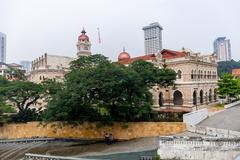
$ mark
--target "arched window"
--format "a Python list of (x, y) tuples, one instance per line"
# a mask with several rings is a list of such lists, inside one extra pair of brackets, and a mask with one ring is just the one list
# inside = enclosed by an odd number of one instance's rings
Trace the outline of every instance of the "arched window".
[(200, 79), (200, 70), (198, 70), (198, 79)]
[(209, 102), (212, 102), (212, 89), (209, 89)]
[(159, 105), (160, 107), (163, 106), (163, 93), (161, 91), (159, 94)]
[(203, 101), (203, 90), (200, 90), (200, 102), (202, 105)]
[(210, 78), (208, 79), (212, 79), (212, 75), (210, 70), (209, 75)]
[(182, 73), (179, 69), (177, 73), (177, 78), (180, 79), (182, 78)]
[(194, 70), (194, 79), (198, 78), (197, 77), (197, 72), (198, 71)]
[(42, 80), (42, 79), (41, 75), (39, 79)]
[(214, 100), (216, 103), (217, 99), (217, 89), (214, 89)]
[(193, 94), (193, 105), (197, 105), (197, 91), (194, 91)]
[(176, 90), (173, 95), (173, 101), (174, 105), (183, 105), (183, 97), (182, 93), (178, 90)]
[(191, 79), (194, 79), (194, 71), (192, 69), (191, 74)]
[(203, 71), (201, 70), (200, 74), (200, 78), (203, 79)]

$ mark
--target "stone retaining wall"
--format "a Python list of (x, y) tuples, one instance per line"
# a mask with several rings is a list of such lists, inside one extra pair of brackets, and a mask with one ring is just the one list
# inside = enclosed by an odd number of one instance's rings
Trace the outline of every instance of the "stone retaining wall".
[(240, 132), (236, 131), (229, 130), (216, 128), (201, 126), (195, 126), (187, 125), (187, 129), (189, 132), (205, 135), (217, 137), (234, 138), (239, 138), (240, 136)]
[(195, 125), (206, 119), (208, 116), (208, 109), (206, 108), (199, 110), (184, 114), (183, 117), (183, 122), (187, 124), (188, 125)]
[(149, 137), (163, 135), (168, 135), (180, 133), (186, 131), (186, 127), (185, 123), (179, 122), (129, 122), (127, 127), (122, 123), (115, 123), (111, 126), (106, 126), (99, 128), (96, 127), (96, 123), (89, 123), (85, 122), (85, 123), (74, 126), (68, 125), (64, 125), (60, 123), (52, 123), (44, 126), (38, 122), (28, 122), (30, 123), (14, 124), (6, 124), (2, 127), (0, 127), (0, 139), (7, 139), (28, 138), (37, 137), (60, 138), (72, 138), (95, 139), (102, 139), (105, 131), (113, 134), (115, 139), (131, 139), (145, 137)]
[(223, 107), (226, 109), (233, 107), (240, 104), (240, 100), (229, 104), (227, 104)]
[(207, 137), (209, 138), (195, 137), (160, 137), (159, 140), (159, 144), (158, 153), (161, 157), (163, 159), (168, 159), (189, 160), (233, 160), (239, 155), (240, 151), (240, 139), (238, 138), (213, 138)]

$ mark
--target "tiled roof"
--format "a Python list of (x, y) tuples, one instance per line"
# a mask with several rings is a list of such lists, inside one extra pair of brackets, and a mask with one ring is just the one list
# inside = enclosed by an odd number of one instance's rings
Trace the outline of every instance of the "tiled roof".
[(232, 69), (232, 75), (240, 75), (240, 69)]
[(176, 58), (185, 57), (186, 56), (186, 52), (179, 51), (175, 51), (166, 49), (163, 49), (161, 52), (163, 60), (164, 59), (172, 59)]
[(144, 61), (152, 60), (156, 60), (156, 58), (155, 54), (147, 54), (149, 55), (140, 56), (128, 59), (123, 60), (121, 61), (117, 61), (121, 64), (130, 64), (137, 60), (146, 60)]
[[(176, 51), (165, 49), (164, 48), (161, 52), (163, 60), (164, 59), (172, 59), (177, 58), (184, 57), (186, 56), (186, 52), (182, 51)], [(119, 61), (118, 62), (118, 63), (123, 64), (130, 64), (135, 61), (138, 60), (146, 60), (144, 61), (152, 60), (156, 60), (156, 55), (154, 54), (147, 54), (149, 55), (140, 56), (132, 58), (126, 59)]]
[(12, 64), (8, 64), (9, 66), (14, 67), (23, 67), (21, 65), (14, 63), (10, 63)]

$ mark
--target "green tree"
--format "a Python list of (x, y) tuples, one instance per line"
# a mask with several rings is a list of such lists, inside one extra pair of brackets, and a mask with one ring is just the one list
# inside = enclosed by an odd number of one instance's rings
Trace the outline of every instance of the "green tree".
[(26, 81), (21, 81), (17, 80), (17, 81), (6, 82), (8, 83), (4, 85), (0, 85), (0, 96), (2, 100), (10, 102), (12, 104), (18, 108), (19, 112), (21, 112), (27, 110), (31, 105), (35, 104), (40, 97), (40, 96), (43, 92), (43, 89), (41, 85)]
[(174, 85), (174, 83), (176, 79), (176, 75), (177, 75), (175, 71), (171, 69), (166, 68), (162, 68), (160, 69), (154, 66), (154, 64), (152, 63), (147, 62), (143, 60), (139, 60), (134, 62), (129, 66), (134, 70), (143, 78), (143, 82), (151, 87), (152, 86), (157, 84), (158, 85), (161, 87), (166, 87)]
[(218, 72), (218, 76), (221, 77), (225, 74), (228, 74), (226, 73), (230, 74), (232, 73), (232, 69), (235, 69), (240, 68), (240, 63), (233, 60), (229, 61), (222, 61), (218, 62), (218, 66), (217, 68)]
[(7, 69), (6, 73), (10, 78), (11, 80), (12, 78), (15, 79), (25, 81), (27, 80), (27, 78), (22, 70), (21, 70), (8, 66), (8, 71)]
[(41, 84), (44, 92), (43, 92), (42, 96), (47, 102), (53, 98), (51, 97), (54, 97), (58, 92), (62, 92), (61, 91), (64, 86), (65, 85), (61, 82), (55, 81), (57, 80), (49, 79), (45, 79)]
[(222, 78), (218, 82), (218, 93), (221, 98), (235, 97), (239, 94), (238, 91), (238, 81), (236, 79), (235, 80), (231, 74), (224, 74)]
[(81, 56), (76, 60), (71, 62), (71, 66), (70, 68), (71, 70), (75, 70), (87, 68), (91, 68), (103, 63), (107, 63), (111, 62), (107, 59), (108, 58), (104, 56), (99, 54), (94, 54), (96, 55), (86, 56)]
[[(173, 71), (168, 69), (158, 69), (151, 63), (143, 61), (135, 61), (131, 66), (126, 66), (115, 63), (111, 63), (107, 58), (100, 55), (94, 55), (87, 57), (81, 57), (72, 63), (71, 70), (65, 77), (65, 82), (62, 86), (61, 90), (56, 93), (56, 94), (49, 103), (46, 113), (46, 119), (52, 121), (58, 120), (69, 121), (87, 120), (100, 121), (106, 120), (115, 121), (134, 121), (147, 119), (151, 112), (152, 96), (149, 90), (154, 85), (158, 84), (165, 86), (173, 84), (177, 74)], [(168, 78), (162, 78), (165, 74)]]

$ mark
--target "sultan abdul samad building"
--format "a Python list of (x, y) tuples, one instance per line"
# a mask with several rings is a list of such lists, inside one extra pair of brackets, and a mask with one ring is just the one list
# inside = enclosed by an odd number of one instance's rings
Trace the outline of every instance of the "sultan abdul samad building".
[[(134, 61), (141, 59), (155, 64), (156, 66), (161, 68), (164, 65), (176, 71), (177, 75), (177, 79), (174, 86), (166, 88), (162, 88), (159, 86), (155, 86), (151, 91), (153, 95), (153, 108), (157, 110), (178, 111), (191, 111), (200, 108), (200, 106), (216, 101), (217, 97), (216, 93), (217, 83), (217, 58), (215, 54), (205, 55), (200, 55), (200, 53), (194, 53), (190, 50), (183, 49), (180, 51), (176, 51), (164, 49), (160, 53), (154, 54), (148, 54), (143, 56), (131, 58), (130, 54), (124, 51), (119, 54), (118, 58), (118, 62), (125, 65), (131, 64)], [(45, 79), (53, 79), (61, 81), (63, 80), (65, 74), (69, 71), (70, 62), (77, 58), (75, 58), (62, 56), (50, 55), (46, 53), (40, 57), (36, 59), (32, 62), (32, 70), (29, 76), (29, 80), (34, 82), (39, 83)], [(91, 55), (91, 44), (89, 38), (86, 34), (84, 28), (78, 39), (76, 47), (77, 47), (77, 56), (87, 56)]]
[(202, 106), (213, 102), (217, 100), (216, 90), (217, 86), (217, 58), (215, 54), (205, 55), (200, 55), (200, 53), (194, 53), (190, 50), (182, 49), (181, 51), (177, 51), (165, 49), (163, 49), (160, 53), (156, 54), (148, 54), (143, 56), (131, 58), (129, 53), (124, 51), (119, 54), (118, 58), (118, 62), (125, 65), (131, 64), (133, 61), (140, 60), (144, 60), (153, 63), (160, 68), (165, 65), (169, 68), (173, 69), (177, 74), (177, 79), (174, 86), (166, 88), (162, 88), (159, 86), (155, 86), (151, 91), (153, 95), (153, 108), (157, 110), (174, 111), (190, 111), (198, 109)]

